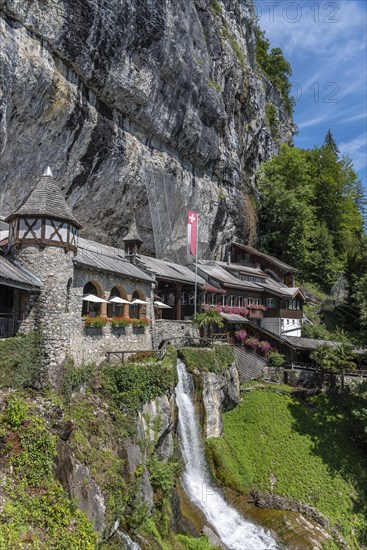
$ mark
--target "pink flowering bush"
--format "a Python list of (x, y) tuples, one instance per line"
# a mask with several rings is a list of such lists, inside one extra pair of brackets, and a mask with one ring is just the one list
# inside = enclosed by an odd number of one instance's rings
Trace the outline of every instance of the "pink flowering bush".
[(238, 331), (236, 332), (235, 333), (235, 338), (241, 342), (241, 343), (245, 341), (247, 337), (247, 332), (245, 331)]
[(263, 305), (260, 305), (252, 304), (248, 306), (248, 309), (253, 310), (267, 311), (267, 307)]
[(249, 337), (245, 342), (246, 345), (254, 351), (256, 351), (259, 346), (260, 342), (259, 341), (256, 337)]
[(259, 350), (265, 354), (267, 357), (267, 355), (270, 351), (271, 350), (271, 346), (269, 342), (267, 341), (260, 341), (259, 344)]

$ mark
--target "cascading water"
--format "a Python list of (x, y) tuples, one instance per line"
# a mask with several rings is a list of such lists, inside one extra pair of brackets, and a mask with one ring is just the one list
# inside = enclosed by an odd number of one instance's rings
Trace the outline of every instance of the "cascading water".
[(183, 362), (178, 360), (177, 364), (178, 376), (178, 383), (176, 387), (176, 401), (179, 411), (179, 433), (181, 440), (182, 453), (185, 463), (185, 469), (182, 480), (185, 491), (189, 498), (204, 514), (210, 526), (214, 529), (221, 540), (230, 550), (275, 550), (279, 548), (274, 538), (259, 526), (247, 521), (232, 507), (226, 502), (218, 490), (213, 487), (207, 470), (200, 438), (200, 434), (192, 398), (193, 388), (192, 379)]

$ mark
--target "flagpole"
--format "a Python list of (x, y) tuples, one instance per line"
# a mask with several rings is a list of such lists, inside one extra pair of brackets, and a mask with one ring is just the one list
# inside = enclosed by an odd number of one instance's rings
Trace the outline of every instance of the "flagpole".
[(197, 311), (197, 270), (198, 250), (198, 219), (199, 217), (197, 212), (196, 231), (196, 245), (195, 264), (195, 285), (194, 304), (194, 316), (196, 315)]

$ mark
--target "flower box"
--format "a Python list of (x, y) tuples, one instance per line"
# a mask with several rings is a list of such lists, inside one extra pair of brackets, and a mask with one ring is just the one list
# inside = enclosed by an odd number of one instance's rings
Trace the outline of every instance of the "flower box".
[(97, 316), (94, 317), (90, 316), (85, 316), (82, 318), (84, 325), (85, 328), (101, 328), (107, 325), (108, 321), (109, 320), (105, 317)]
[(112, 328), (125, 328), (132, 325), (133, 320), (127, 317), (115, 317), (111, 319), (110, 320), (110, 321)]

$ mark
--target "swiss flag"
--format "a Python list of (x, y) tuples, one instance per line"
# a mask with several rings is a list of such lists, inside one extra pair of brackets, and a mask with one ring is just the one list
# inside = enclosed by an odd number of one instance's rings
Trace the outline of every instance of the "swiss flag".
[(197, 246), (197, 229), (198, 217), (198, 213), (193, 211), (189, 211), (188, 214), (187, 228), (188, 244), (188, 251), (192, 256), (196, 256)]

